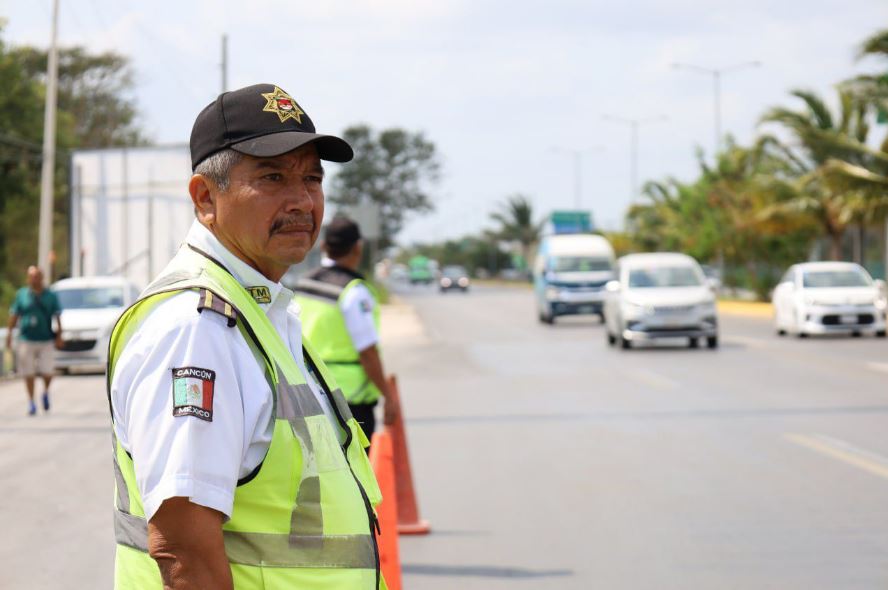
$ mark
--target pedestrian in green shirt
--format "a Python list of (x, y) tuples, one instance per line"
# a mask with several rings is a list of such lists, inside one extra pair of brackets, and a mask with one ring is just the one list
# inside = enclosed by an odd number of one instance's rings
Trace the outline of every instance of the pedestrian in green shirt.
[[(28, 415), (35, 415), (37, 410), (34, 398), (35, 377), (40, 374), (44, 383), (44, 392), (42, 396), (43, 410), (48, 412), (50, 407), (49, 387), (53, 374), (53, 361), (54, 347), (60, 347), (62, 342), (61, 335), (62, 328), (60, 318), (61, 309), (57, 296), (44, 286), (43, 272), (36, 266), (29, 266), (27, 274), (27, 286), (19, 289), (10, 309), (6, 348), (11, 350), (13, 328), (19, 326), (19, 336), (17, 350), (17, 358), (20, 371), (25, 380), (29, 403)], [(53, 317), (55, 321), (56, 329), (53, 333)]]

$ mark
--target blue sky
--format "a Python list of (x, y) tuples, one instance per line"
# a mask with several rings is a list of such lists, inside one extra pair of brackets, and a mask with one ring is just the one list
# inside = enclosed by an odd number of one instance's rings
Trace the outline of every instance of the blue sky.
[[(606, 228), (620, 228), (630, 197), (629, 128), (602, 119), (604, 114), (631, 117), (667, 116), (666, 121), (641, 127), (639, 178), (694, 177), (697, 145), (710, 152), (713, 141), (712, 79), (670, 67), (676, 61), (717, 68), (757, 59), (763, 66), (729, 74), (723, 80), (722, 127), (743, 142), (755, 136), (758, 117), (771, 105), (793, 104), (787, 92), (799, 86), (832, 96), (834, 83), (858, 72), (875, 70), (875, 62), (855, 60), (856, 48), (865, 37), (888, 25), (888, 3), (883, 0), (724, 0), (550, 1), (388, 0), (303, 2), (169, 1), (130, 3), (111, 0), (61, 0), (60, 42), (85, 45), (96, 50), (113, 49), (132, 58), (137, 80), (136, 99), (147, 131), (158, 143), (186, 142), (195, 114), (220, 92), (220, 36), (229, 35), (229, 87), (265, 82), (277, 83), (296, 98), (323, 132), (337, 132), (358, 121), (379, 128), (397, 126), (423, 132), (438, 145), (444, 166), (442, 181), (433, 188), (437, 212), (411, 221), (401, 236), (403, 242), (459, 236), (489, 225), (488, 214), (508, 195), (519, 191), (531, 197), (540, 215), (555, 208), (571, 208), (574, 201), (573, 158), (552, 148), (583, 149), (583, 203)], [(12, 44), (48, 44), (51, 0), (0, 0), (0, 13), (9, 20), (3, 37)]]

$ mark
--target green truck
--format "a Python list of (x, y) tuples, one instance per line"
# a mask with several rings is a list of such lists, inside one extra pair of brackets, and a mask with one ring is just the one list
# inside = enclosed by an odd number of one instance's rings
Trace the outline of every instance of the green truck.
[(434, 279), (434, 270), (432, 262), (428, 257), (418, 255), (411, 258), (408, 262), (408, 276), (410, 284), (431, 284)]

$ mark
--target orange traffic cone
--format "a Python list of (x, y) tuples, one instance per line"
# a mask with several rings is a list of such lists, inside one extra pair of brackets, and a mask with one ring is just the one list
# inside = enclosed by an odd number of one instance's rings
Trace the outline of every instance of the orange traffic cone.
[[(402, 412), (398, 416), (393, 424), (387, 427), (391, 434), (393, 449), (395, 472), (395, 481), (397, 489), (398, 529), (399, 534), (428, 534), (430, 530), (430, 524), (420, 518), (413, 482), (406, 437), (405, 433)], [(389, 392), (399, 403), (399, 408), (402, 408), (396, 377), (392, 374), (389, 378)]]
[(401, 590), (401, 570), (398, 545), (397, 514), (397, 499), (392, 446), (392, 439), (389, 432), (385, 428), (373, 434), (370, 454), (370, 460), (384, 499), (377, 507), (377, 513), (379, 521), (379, 532), (377, 536), (380, 558), (380, 567), (388, 590)]

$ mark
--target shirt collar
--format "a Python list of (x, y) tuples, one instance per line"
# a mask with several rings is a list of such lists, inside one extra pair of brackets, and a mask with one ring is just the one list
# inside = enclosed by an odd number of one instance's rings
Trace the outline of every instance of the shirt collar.
[[(277, 307), (279, 298), (283, 297), (286, 302), (292, 299), (293, 293), (278, 282), (273, 282), (229, 251), (210, 230), (195, 219), (186, 237), (186, 242), (202, 250), (223, 264), (236, 280), (250, 292), (264, 310), (272, 306)], [(268, 290), (268, 299), (257, 297), (258, 293), (261, 297), (261, 290), (250, 290), (255, 287), (263, 287)]]

